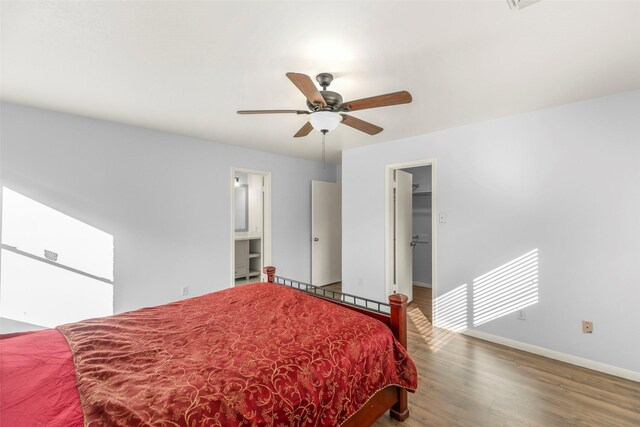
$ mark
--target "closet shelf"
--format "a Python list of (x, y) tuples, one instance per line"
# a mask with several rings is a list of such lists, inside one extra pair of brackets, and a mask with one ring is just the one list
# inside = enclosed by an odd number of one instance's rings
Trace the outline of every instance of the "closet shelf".
[(250, 238), (248, 239), (236, 239), (235, 244), (235, 274), (236, 278), (242, 278), (246, 280), (252, 277), (260, 276), (262, 264), (261, 245), (262, 243), (260, 238)]

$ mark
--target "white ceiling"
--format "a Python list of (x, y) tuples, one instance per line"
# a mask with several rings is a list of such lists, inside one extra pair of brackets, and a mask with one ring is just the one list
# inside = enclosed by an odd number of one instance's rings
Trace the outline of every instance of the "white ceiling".
[(238, 116), (237, 109), (305, 109), (304, 98), (284, 75), (290, 70), (315, 76), (318, 72), (330, 72), (337, 76), (330, 88), (350, 100), (405, 89), (413, 93), (414, 103), (352, 113), (385, 128), (380, 135), (370, 136), (343, 125), (326, 137), (330, 161), (339, 162), (341, 149), (382, 142), (512, 114), (640, 88), (640, 1), (564, 1), (544, 0), (520, 11), (512, 11), (504, 0), (495, 1), (363, 2), (224, 2), (208, 1), (144, 2), (92, 1), (2, 2), (1, 95), (2, 100), (167, 131), (304, 158), (320, 159), (320, 134), (315, 132), (303, 139), (291, 138), (307, 117), (294, 115)]

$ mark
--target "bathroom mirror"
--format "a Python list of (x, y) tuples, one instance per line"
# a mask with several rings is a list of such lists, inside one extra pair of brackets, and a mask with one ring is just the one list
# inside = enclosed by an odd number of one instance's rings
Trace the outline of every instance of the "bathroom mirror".
[(235, 185), (235, 232), (244, 232), (248, 231), (248, 185), (245, 184)]

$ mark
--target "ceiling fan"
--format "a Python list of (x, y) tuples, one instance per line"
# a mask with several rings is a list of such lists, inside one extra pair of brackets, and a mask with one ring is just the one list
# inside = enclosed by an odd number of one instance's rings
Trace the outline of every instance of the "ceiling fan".
[(413, 100), (408, 91), (401, 91), (347, 102), (343, 102), (343, 98), (339, 93), (326, 90), (333, 79), (333, 75), (326, 73), (317, 74), (316, 80), (323, 89), (319, 92), (310, 77), (304, 74), (290, 72), (285, 74), (306, 97), (309, 110), (241, 110), (236, 112), (240, 114), (266, 114), (289, 113), (309, 115), (309, 120), (296, 133), (294, 137), (305, 137), (314, 129), (324, 134), (337, 128), (338, 124), (342, 123), (370, 135), (375, 135), (381, 132), (383, 128), (344, 113), (348, 112), (380, 107), (409, 103)]

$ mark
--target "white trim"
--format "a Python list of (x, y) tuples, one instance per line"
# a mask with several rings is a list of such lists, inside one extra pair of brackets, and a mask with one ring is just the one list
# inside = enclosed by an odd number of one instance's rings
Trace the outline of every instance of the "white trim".
[(599, 362), (541, 347), (476, 330), (469, 329), (462, 332), (462, 334), (472, 337), (506, 346), (556, 360), (596, 371), (619, 377), (640, 383), (640, 372), (633, 371)]
[(393, 268), (394, 264), (393, 253), (393, 226), (392, 222), (393, 214), (393, 202), (392, 198), (393, 180), (393, 171), (397, 169), (402, 169), (425, 166), (431, 166), (432, 190), (432, 280), (431, 288), (433, 300), (437, 295), (437, 231), (438, 223), (437, 219), (438, 215), (437, 178), (437, 159), (424, 159), (420, 160), (385, 165), (384, 175), (385, 183), (385, 282), (387, 297), (393, 293)]
[(432, 286), (431, 284), (422, 282), (414, 281), (413, 284), (414, 285), (427, 288), (432, 288)]
[[(263, 199), (263, 251), (262, 260), (263, 266), (267, 266), (272, 265), (272, 192), (272, 184), (271, 173), (269, 172), (264, 175), (263, 190), (264, 194)], [(267, 279), (264, 273), (261, 277), (262, 281), (266, 281)]]
[[(230, 172), (229, 186), (231, 198), (230, 215), (230, 268), (229, 272), (230, 276), (230, 283), (229, 287), (235, 287), (235, 216), (235, 183), (234, 179), (237, 172), (260, 175), (263, 175), (263, 227), (261, 241), (262, 239), (262, 266), (267, 266), (272, 264), (272, 225), (271, 176), (271, 172), (267, 171), (235, 167), (231, 167)], [(265, 275), (261, 274), (261, 280), (266, 281)]]

